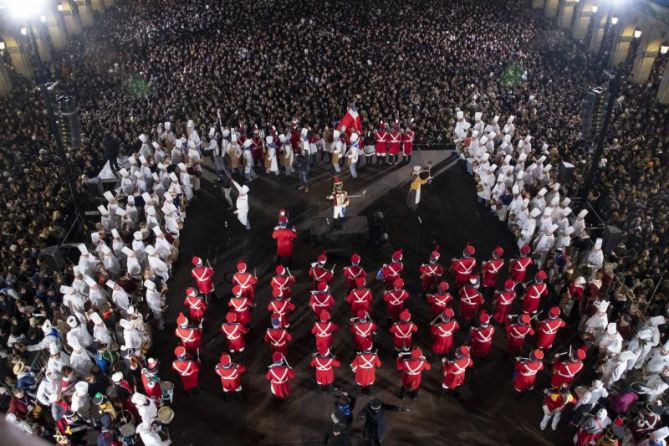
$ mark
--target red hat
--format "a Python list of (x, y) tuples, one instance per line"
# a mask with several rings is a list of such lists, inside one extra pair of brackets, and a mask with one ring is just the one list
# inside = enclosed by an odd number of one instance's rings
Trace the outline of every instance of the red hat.
[(285, 267), (282, 265), (277, 265), (277, 266), (275, 269), (276, 274), (283, 275), (286, 271)]
[(192, 257), (192, 263), (194, 266), (198, 266), (202, 264), (202, 259), (196, 256)]
[(409, 311), (410, 310), (405, 309), (400, 313), (399, 318), (402, 322), (406, 322), (410, 320), (411, 319), (411, 315)]
[(537, 360), (542, 360), (544, 357), (544, 351), (538, 348), (534, 350), (533, 349), (532, 356)]
[(367, 316), (367, 312), (364, 310), (359, 310), (357, 313), (357, 317), (360, 319), (365, 319)]
[(385, 130), (385, 124), (382, 120), (379, 124), (379, 129), (383, 130), (384, 128)]
[(277, 363), (283, 360), (284, 358), (283, 354), (281, 352), (275, 351), (272, 355), (272, 361), (275, 363)]
[(286, 214), (286, 213), (285, 209), (281, 208), (283, 209), (280, 209), (278, 215), (281, 216), (285, 216)]
[(549, 315), (552, 317), (558, 317), (561, 313), (561, 311), (559, 307), (558, 306), (554, 306), (549, 309)]
[(515, 286), (515, 282), (513, 280), (509, 279), (506, 279), (504, 283), (504, 288), (507, 290), (513, 290)]
[(470, 284), (474, 285), (478, 285), (480, 281), (480, 279), (478, 275), (471, 275), (469, 279)]
[(466, 245), (466, 246), (464, 249), (463, 254), (466, 256), (473, 256), (475, 253), (475, 249), (474, 247), (470, 245)]
[(287, 217), (283, 216), (280, 216), (278, 220), (278, 223), (281, 224), (287, 224), (288, 220)]
[(326, 263), (327, 259), (326, 252), (325, 250), (317, 257), (317, 261), (320, 263)]
[(278, 288), (274, 288), (272, 291), (272, 295), (274, 298), (278, 298), (283, 296), (283, 292), (282, 290)]
[(237, 320), (237, 316), (236, 313), (232, 312), (228, 312), (226, 315), (226, 321), (230, 323), (234, 322)]
[(500, 246), (498, 246), (494, 248), (493, 252), (493, 256), (500, 258), (504, 255), (504, 251), (502, 247)]
[(237, 264), (237, 271), (240, 272), (245, 272), (247, 267), (247, 266), (245, 262), (240, 260)]
[(362, 340), (361, 345), (363, 351), (369, 351), (373, 348), (373, 344), (371, 340), (368, 338), (366, 338)]
[(481, 324), (487, 324), (489, 321), (490, 317), (488, 313), (485, 310), (481, 312), (479, 316), (479, 320)]
[(231, 358), (229, 354), (227, 353), (222, 353), (220, 357), (219, 362), (221, 365), (226, 366), (230, 364), (231, 362)]
[(546, 280), (547, 276), (547, 274), (542, 270), (541, 270), (537, 272), (535, 276), (535, 279), (541, 281)]
[(444, 309), (443, 313), (445, 317), (449, 318), (450, 319), (454, 317), (454, 310), (449, 307), (445, 309)]
[(174, 353), (176, 357), (182, 357), (186, 356), (186, 349), (182, 346), (178, 346), (174, 349)]
[(422, 357), (423, 355), (423, 354), (422, 350), (418, 347), (414, 347), (411, 351), (411, 357), (417, 359)]
[(329, 312), (326, 310), (321, 310), (320, 314), (319, 312), (319, 317), (320, 321), (328, 321), (330, 318), (331, 317)]
[(528, 313), (524, 313), (519, 316), (519, 321), (524, 324), (529, 324), (530, 320), (530, 316)]
[(197, 295), (198, 293), (196, 289), (192, 287), (190, 287), (186, 289), (186, 292), (187, 296), (192, 297)]
[(241, 296), (242, 292), (242, 288), (237, 285), (233, 287), (232, 288), (232, 292), (234, 296)]
[(586, 357), (586, 350), (583, 348), (578, 348), (574, 353), (574, 357), (578, 360), (583, 361)]
[(430, 259), (438, 260), (440, 256), (440, 253), (437, 251), (433, 251), (432, 250)]
[(401, 261), (403, 257), (403, 250), (401, 249), (397, 249), (392, 255), (392, 260), (395, 261)]
[(177, 317), (176, 322), (178, 326), (185, 326), (188, 324), (188, 320), (184, 314), (182, 313), (184, 312), (180, 312)]
[(403, 279), (399, 278), (398, 278), (394, 280), (393, 285), (396, 288), (401, 288), (404, 286), (404, 282)]
[(441, 291), (447, 291), (449, 288), (449, 283), (446, 281), (441, 281), (438, 285), (438, 289)]
[(522, 256), (526, 256), (530, 254), (531, 250), (529, 246), (530, 245), (525, 245), (520, 248), (520, 253)]
[(333, 175), (333, 181), (336, 185), (337, 184), (342, 182), (339, 176), (335, 175), (334, 177)]
[(470, 355), (470, 349), (468, 346), (464, 345), (462, 346), (460, 346), (456, 351), (456, 355), (462, 357), (469, 357)]
[(329, 353), (329, 349), (327, 345), (322, 344), (318, 346), (318, 352), (320, 355), (325, 356)]
[(394, 129), (398, 129), (399, 128), (399, 124), (396, 120), (392, 125), (393, 130)]
[(321, 292), (322, 292), (326, 291), (328, 287), (326, 282), (324, 281), (320, 281), (317, 285), (317, 290)]
[(366, 280), (364, 277), (357, 277), (355, 281), (356, 287), (361, 288), (365, 286)]
[(351, 261), (352, 263), (357, 265), (361, 260), (361, 256), (356, 253), (353, 253), (351, 257)]

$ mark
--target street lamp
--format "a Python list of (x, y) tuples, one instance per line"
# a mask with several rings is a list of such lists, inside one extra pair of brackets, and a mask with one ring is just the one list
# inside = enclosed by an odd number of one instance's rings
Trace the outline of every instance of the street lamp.
[(612, 16), (611, 19), (611, 23), (612, 25), (616, 25), (617, 24), (619, 19), (618, 18), (617, 16)]
[(668, 51), (669, 53), (669, 45), (667, 44), (662, 44), (660, 48), (660, 53), (663, 55), (667, 54)]
[(592, 13), (597, 13), (598, 11), (598, 6), (596, 5), (592, 5), (591, 9)]
[(77, 195), (72, 173), (74, 169), (70, 165), (58, 127), (50, 92), (54, 85), (49, 80), (49, 76), (39, 52), (38, 45), (31, 21), (35, 18), (39, 18), (45, 9), (46, 0), (5, 0), (5, 6), (10, 15), (20, 24), (25, 25), (21, 27), (21, 35), (28, 35), (37, 67), (36, 82), (43, 95), (51, 136), (55, 141), (57, 150), (65, 176), (75, 214), (75, 218), (81, 228), (83, 217)]
[(6, 47), (4, 41), (0, 40), (0, 51), (4, 51)]
[(62, 12), (64, 9), (62, 2), (61, 4), (60, 2), (57, 6), (57, 10), (60, 12)]
[(642, 34), (642, 31), (638, 28), (634, 30), (633, 37), (636, 39), (640, 38)]

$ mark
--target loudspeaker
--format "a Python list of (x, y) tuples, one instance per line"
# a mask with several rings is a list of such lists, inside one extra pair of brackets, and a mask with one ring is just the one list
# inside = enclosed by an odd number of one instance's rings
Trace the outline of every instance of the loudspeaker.
[(575, 166), (569, 163), (561, 162), (558, 168), (558, 182), (562, 185), (571, 185), (574, 180), (575, 170)]
[(605, 253), (609, 253), (618, 246), (623, 237), (623, 231), (617, 227), (612, 225), (607, 225), (604, 229), (602, 236), (603, 242), (602, 248)]
[(62, 271), (65, 267), (66, 263), (60, 248), (57, 244), (43, 249), (40, 253), (40, 259), (43, 264), (47, 267), (47, 269), (53, 272), (57, 272)]

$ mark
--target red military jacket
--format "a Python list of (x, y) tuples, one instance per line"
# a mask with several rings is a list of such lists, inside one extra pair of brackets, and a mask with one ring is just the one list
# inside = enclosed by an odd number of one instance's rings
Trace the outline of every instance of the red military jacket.
[(484, 350), (492, 345), (493, 337), (495, 332), (495, 328), (490, 325), (486, 327), (472, 327), (470, 331), (471, 342), (472, 346), (472, 352), (477, 352), (479, 346)]
[(533, 262), (533, 260), (529, 257), (519, 257), (521, 258), (511, 260), (509, 268), (511, 275), (512, 280), (516, 282), (520, 282), (524, 281), (526, 271)]
[(213, 281), (214, 272), (213, 268), (202, 266), (204, 267), (197, 267), (192, 269), (192, 276), (195, 280), (198, 288), (200, 292), (205, 294), (210, 293), (214, 290), (214, 286)]
[(528, 325), (517, 323), (510, 323), (508, 320), (505, 327), (507, 338), (513, 339), (517, 342), (521, 342), (528, 334), (533, 335), (534, 331), (530, 325)]
[(293, 240), (297, 237), (297, 233), (293, 229), (276, 227), (274, 230), (272, 236), (273, 239), (277, 240), (277, 255), (281, 257), (291, 257), (293, 254)]
[(399, 306), (403, 304), (409, 297), (409, 295), (407, 291), (403, 289), (397, 290), (392, 289), (383, 293), (383, 299), (388, 305), (393, 306)]
[(377, 150), (381, 149), (381, 151), (385, 151), (387, 144), (389, 134), (384, 130), (377, 130), (374, 135), (375, 136), (375, 140), (376, 148)]
[(329, 310), (335, 303), (334, 299), (330, 293), (326, 292), (314, 292), (312, 291), (310, 299), (309, 304), (315, 312), (321, 309)]
[(493, 287), (496, 285), (497, 275), (504, 265), (504, 259), (491, 259), (490, 261), (484, 262), (482, 266), (483, 274), (483, 286), (488, 287)]
[(544, 366), (543, 362), (538, 360), (532, 360), (523, 358), (516, 361), (514, 368), (514, 370), (524, 377), (528, 377), (535, 376), (539, 371), (543, 370)]
[(356, 279), (360, 277), (365, 278), (367, 274), (365, 270), (361, 266), (355, 265), (350, 265), (352, 266), (347, 266), (343, 268), (343, 273), (345, 278), (350, 282), (355, 282)]
[(281, 328), (271, 328), (266, 330), (266, 333), (264, 338), (265, 342), (269, 344), (273, 347), (278, 348), (282, 347), (292, 340), (292, 336), (285, 329)]
[(453, 296), (447, 292), (443, 293), (437, 292), (438, 293), (428, 294), (427, 297), (427, 301), (432, 307), (436, 309), (440, 309), (439, 313), (448, 306), (448, 304), (454, 300)]
[(398, 322), (392, 325), (389, 330), (392, 335), (399, 340), (411, 340), (413, 333), (418, 332), (418, 328), (415, 323), (408, 321), (410, 322)]
[(226, 322), (221, 325), (221, 330), (228, 340), (235, 340), (240, 338), (244, 334), (248, 333), (248, 329), (241, 324), (236, 322), (230, 323)]
[(199, 311), (203, 312), (206, 310), (207, 306), (206, 302), (202, 299), (198, 297), (187, 296), (184, 302), (184, 303), (188, 308), (195, 311)]
[(371, 337), (372, 334), (377, 328), (376, 324), (370, 321), (363, 322), (357, 321), (352, 324), (351, 329), (354, 335), (361, 338), (366, 338)]
[(356, 288), (351, 291), (346, 298), (345, 301), (350, 304), (354, 303), (357, 304), (361, 304), (368, 305), (372, 301), (373, 297), (371, 291), (367, 288)]
[(443, 276), (444, 268), (440, 264), (436, 263), (434, 264), (422, 264), (419, 270), (421, 277), (435, 277), (439, 278)]
[(333, 275), (331, 271), (319, 265), (315, 265), (310, 268), (309, 272), (309, 276), (313, 278), (314, 281), (318, 282), (322, 281), (329, 282), (333, 279)]
[(232, 283), (233, 281), (233, 286), (239, 286), (243, 290), (253, 287), (258, 279), (251, 274), (247, 272), (238, 272), (233, 275)]
[(383, 274), (385, 280), (389, 280), (400, 277), (400, 275), (403, 270), (403, 262), (393, 262), (389, 264), (384, 266), (382, 270)]
[(274, 299), (269, 304), (267, 308), (270, 313), (276, 313), (282, 316), (284, 316), (289, 313), (295, 309), (295, 305), (288, 299), (284, 299), (280, 300)]
[(455, 275), (456, 282), (463, 282), (468, 281), (470, 276), (473, 272), (477, 264), (476, 259), (472, 257), (468, 258), (454, 259), (452, 263), (451, 268)]
[(272, 278), (271, 283), (271, 288), (276, 289), (285, 290), (290, 288), (295, 283), (295, 279), (293, 276), (283, 275), (277, 275)]
[(197, 328), (180, 328), (180, 327), (175, 330), (175, 334), (186, 348), (199, 348), (201, 341), (202, 335), (202, 331)]
[(497, 305), (504, 306), (508, 306), (512, 304), (516, 297), (515, 291), (511, 290), (505, 290), (503, 291), (495, 291), (493, 298), (493, 302)]
[(553, 363), (553, 380), (558, 380), (560, 384), (554, 384), (557, 385), (564, 383), (568, 383), (571, 382), (577, 373), (580, 372), (583, 367), (582, 361), (578, 361), (564, 360), (556, 359)]
[(413, 146), (413, 144), (415, 137), (415, 133), (413, 130), (407, 129), (404, 134), (402, 141), (404, 146), (405, 151), (411, 151)]
[(469, 308), (477, 307), (483, 304), (484, 300), (480, 292), (475, 288), (468, 285), (464, 285), (459, 291), (460, 303), (466, 307), (471, 307)]
[(556, 336), (559, 329), (567, 325), (561, 318), (551, 319), (549, 318), (542, 321), (539, 321), (536, 325), (536, 330), (538, 334), (537, 339), (537, 343), (539, 348), (547, 348), (551, 346)]
[(331, 322), (327, 321), (318, 321), (312, 326), (311, 333), (314, 334), (317, 339), (320, 338), (320, 339), (329, 340), (334, 332), (338, 330), (338, 326)]

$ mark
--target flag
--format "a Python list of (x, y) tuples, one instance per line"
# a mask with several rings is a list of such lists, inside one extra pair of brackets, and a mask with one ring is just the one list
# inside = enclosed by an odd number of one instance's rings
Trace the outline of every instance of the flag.
[(343, 133), (345, 132), (346, 137), (346, 141), (349, 141), (350, 134), (354, 132), (359, 134), (361, 137), (362, 131), (361, 118), (354, 103), (348, 109), (346, 114), (342, 118), (335, 129)]

